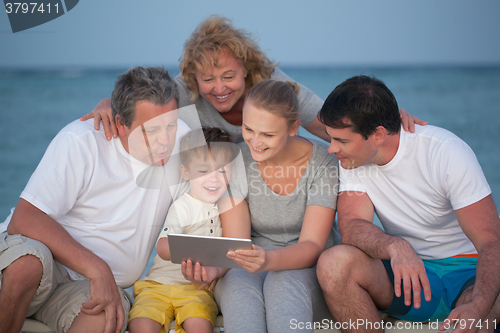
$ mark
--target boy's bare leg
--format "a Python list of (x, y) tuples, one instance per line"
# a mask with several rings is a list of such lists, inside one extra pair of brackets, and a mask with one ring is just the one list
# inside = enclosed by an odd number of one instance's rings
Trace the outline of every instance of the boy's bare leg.
[(205, 333), (212, 333), (213, 331), (212, 323), (208, 320), (204, 318), (197, 317), (193, 317), (185, 320), (182, 325), (184, 329), (187, 333), (198, 333), (196, 332)]
[[(377, 308), (387, 309), (392, 301), (394, 289), (383, 264), (380, 260), (373, 259), (357, 248), (347, 245), (338, 245), (327, 250), (320, 256), (317, 266), (317, 275), (330, 311), (335, 320), (340, 323), (356, 323), (358, 319), (362, 320), (366, 323), (372, 324), (382, 321)], [(370, 326), (356, 327), (347, 324), (348, 329), (343, 329), (343, 332), (383, 332), (383, 329), (377, 330), (369, 330)]]
[(3, 276), (0, 292), (0, 333), (16, 333), (20, 332), (28, 311), (31, 302), (41, 281), (43, 270), (41, 262), (38, 258), (32, 255), (25, 255), (12, 262), (9, 266), (2, 271)]
[(153, 320), (149, 318), (133, 318), (129, 323), (128, 327), (129, 333), (159, 333), (161, 329), (162, 325), (154, 320)]

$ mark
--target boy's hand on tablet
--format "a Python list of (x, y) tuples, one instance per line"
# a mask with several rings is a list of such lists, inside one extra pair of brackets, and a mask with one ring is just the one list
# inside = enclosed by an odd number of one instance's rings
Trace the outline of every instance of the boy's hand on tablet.
[(200, 285), (199, 288), (200, 290), (205, 288), (209, 286), (208, 290), (212, 291), (216, 284), (218, 277), (219, 272), (219, 268), (215, 267), (205, 266), (201, 266), (199, 262), (193, 264), (191, 260), (181, 262), (181, 270), (184, 277), (194, 285)]

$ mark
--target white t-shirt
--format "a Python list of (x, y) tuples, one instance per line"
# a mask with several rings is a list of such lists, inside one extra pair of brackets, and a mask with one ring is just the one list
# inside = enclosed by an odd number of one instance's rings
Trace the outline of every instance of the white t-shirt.
[(387, 234), (401, 237), (407, 240), (422, 259), (440, 259), (462, 254), (473, 254), (478, 252), (460, 228), (454, 211), (470, 205), (489, 195), (491, 191), (475, 155), (469, 146), (454, 134), (444, 129), (432, 126), (417, 126), (414, 134), (401, 130), (399, 147), (395, 156), (388, 164), (381, 166), (371, 164), (349, 170), (340, 167), (340, 191), (358, 191), (367, 193)]
[[(183, 122), (179, 120), (174, 151), (170, 160), (164, 167), (153, 167), (145, 165), (129, 155), (124, 148), (119, 138), (107, 142), (103, 130), (95, 131), (92, 119), (85, 122), (77, 120), (64, 127), (51, 142), (38, 166), (20, 196), (59, 222), (74, 239), (108, 263), (115, 277), (118, 286), (126, 288), (132, 285), (141, 275), (145, 268), (172, 199), (176, 197), (180, 181), (179, 166), (176, 155), (180, 138), (189, 131), (189, 127)], [(69, 270), (73, 278), (79, 278), (76, 273)]]
[[(222, 233), (221, 223), (219, 217), (219, 212), (217, 204), (203, 202), (186, 193), (173, 203), (169, 211), (162, 230), (158, 239), (168, 236), (169, 233), (177, 233), (221, 237)], [(165, 261), (157, 255), (154, 259), (154, 264), (146, 277), (142, 280), (149, 280), (168, 285), (173, 284), (186, 285), (192, 283), (185, 279), (181, 272), (181, 265), (172, 263), (171, 261)]]

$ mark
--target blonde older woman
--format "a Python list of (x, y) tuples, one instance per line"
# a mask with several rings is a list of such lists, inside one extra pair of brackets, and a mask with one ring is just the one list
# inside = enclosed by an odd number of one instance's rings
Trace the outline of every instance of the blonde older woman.
[[(291, 80), (276, 64), (269, 60), (267, 56), (252, 39), (246, 31), (234, 28), (230, 20), (223, 17), (211, 16), (200, 24), (186, 41), (180, 62), (180, 74), (175, 79), (180, 93), (179, 108), (191, 104), (195, 104), (198, 112), (198, 117), (192, 117), (186, 114), (179, 114), (180, 118), (193, 128), (198, 127), (199, 121), (203, 127), (219, 127), (233, 135), (237, 142), (242, 141), (241, 129), (242, 121), (242, 109), (247, 92), (252, 86), (261, 81), (271, 78), (283, 80)], [(298, 84), (300, 91), (297, 97), (299, 102), (298, 117), (303, 127), (311, 133), (327, 141), (331, 140), (326, 134), (324, 126), (316, 117), (324, 101), (303, 85)], [(101, 119), (108, 139), (116, 135), (116, 129), (111, 118), (111, 111), (109, 99), (103, 99), (92, 112), (81, 118), (85, 120), (94, 117), (97, 130)], [(412, 118), (405, 110), (400, 110), (404, 128), (413, 130), (414, 122), (420, 123), (419, 118)]]

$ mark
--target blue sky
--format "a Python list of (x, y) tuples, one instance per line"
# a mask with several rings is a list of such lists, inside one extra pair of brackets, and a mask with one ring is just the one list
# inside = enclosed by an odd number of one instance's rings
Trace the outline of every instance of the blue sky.
[(235, 26), (250, 31), (270, 58), (284, 65), (327, 65), (340, 66), (363, 65), (463, 65), (500, 65), (500, 0), (333, 0), (256, 0), (243, 2), (222, 0), (143, 0), (82, 0), (68, 13), (43, 25), (22, 32), (12, 33), (6, 12), (0, 13), (0, 67), (118, 67), (138, 65), (155, 65), (176, 66), (185, 40), (201, 20), (212, 14), (223, 15), (233, 20)]

